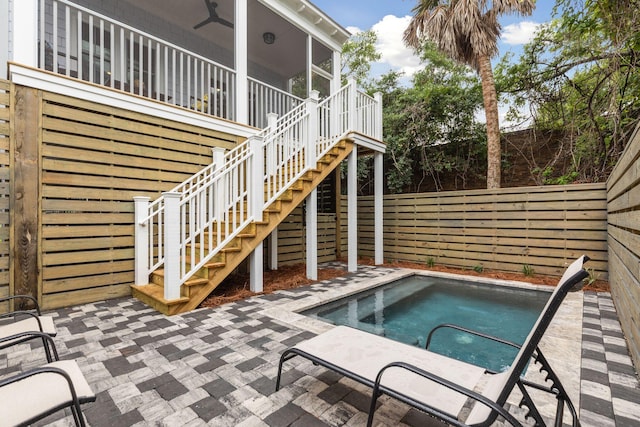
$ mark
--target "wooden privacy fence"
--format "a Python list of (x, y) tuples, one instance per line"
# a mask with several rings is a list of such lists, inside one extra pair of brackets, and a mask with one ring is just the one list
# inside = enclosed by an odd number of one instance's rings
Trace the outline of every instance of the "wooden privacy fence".
[[(384, 256), (386, 261), (405, 261), (437, 264), (470, 269), (477, 268), (522, 272), (526, 265), (539, 274), (560, 275), (568, 263), (584, 253), (592, 257), (588, 267), (594, 270), (594, 274), (603, 279), (607, 276), (606, 184), (585, 184), (579, 185), (513, 188), (416, 194), (388, 195), (384, 197)], [(358, 201), (358, 256), (374, 257), (374, 234), (373, 197), (361, 197)], [(347, 249), (347, 242), (344, 237), (341, 242), (343, 252)], [(346, 200), (342, 199), (342, 212), (346, 212)], [(346, 237), (346, 228), (341, 235)], [(342, 223), (347, 223), (345, 216)]]
[(607, 182), (609, 253), (609, 278), (612, 294), (629, 347), (636, 368), (640, 367), (640, 123)]
[[(303, 219), (303, 211), (302, 207), (297, 207), (286, 219), (282, 221), (278, 227), (278, 261), (279, 265), (302, 263), (306, 263), (306, 231)], [(336, 214), (328, 214), (318, 213), (318, 262), (328, 262), (336, 260)]]
[[(10, 289), (10, 253), (11, 249), (10, 244), (10, 188), (11, 184), (10, 179), (10, 165), (11, 151), (9, 135), (10, 135), (10, 120), (11, 116), (10, 103), (10, 86), (8, 82), (0, 80), (0, 298), (9, 295)], [(0, 312), (4, 312), (8, 307), (0, 307)]]
[(15, 106), (12, 121), (12, 139), (16, 148), (12, 161), (14, 168), (14, 191), (11, 196), (14, 212), (12, 227), (17, 248), (12, 259), (15, 292), (30, 291), (41, 299), (45, 308), (53, 308), (132, 294), (129, 287), (134, 281), (133, 196), (150, 196), (152, 200), (212, 162), (212, 146), (234, 147), (240, 137), (173, 121), (165, 120), (110, 106), (19, 86), (11, 86)]

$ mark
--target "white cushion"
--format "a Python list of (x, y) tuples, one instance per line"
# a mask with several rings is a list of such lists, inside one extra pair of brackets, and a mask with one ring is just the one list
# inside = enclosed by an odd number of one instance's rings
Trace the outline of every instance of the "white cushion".
[[(392, 362), (405, 362), (444, 378), (452, 382), (472, 390), (483, 376), (485, 369), (422, 349), (345, 326), (337, 326), (331, 330), (306, 341), (296, 344), (296, 348), (362, 377), (374, 382), (380, 369)], [(390, 368), (383, 377), (382, 385), (455, 416), (460, 412), (466, 400), (465, 396), (410, 372), (399, 368)]]
[[(0, 338), (2, 338), (24, 332), (28, 332), (37, 331), (45, 333), (51, 336), (55, 336), (57, 332), (54, 323), (53, 318), (49, 316), (39, 316), (40, 324), (36, 318), (32, 316), (29, 316), (20, 318), (20, 320), (0, 325)], [(8, 342), (4, 342), (3, 345), (10, 343)]]
[[(71, 393), (66, 379), (60, 374), (49, 372), (44, 372), (33, 375), (17, 382), (0, 387), (0, 424), (5, 425), (15, 425), (23, 423), (48, 413), (63, 405), (69, 406), (72, 401)], [(60, 361), (45, 365), (42, 367), (56, 367), (65, 371), (71, 377), (79, 401), (94, 401), (95, 396), (75, 361)]]

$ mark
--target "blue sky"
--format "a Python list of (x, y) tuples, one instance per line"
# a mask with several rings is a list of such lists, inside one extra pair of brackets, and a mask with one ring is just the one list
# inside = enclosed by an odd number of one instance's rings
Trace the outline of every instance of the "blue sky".
[[(402, 33), (410, 18), (412, 8), (417, 4), (417, 0), (310, 0), (318, 7), (351, 32), (373, 28), (378, 35), (378, 51), (383, 55), (380, 63), (374, 64), (372, 71), (373, 75), (385, 73), (391, 69), (404, 71), (408, 76), (420, 68), (419, 62), (409, 49), (405, 48), (401, 39)], [(552, 8), (556, 0), (537, 0), (536, 8), (531, 16), (524, 17), (515, 15), (507, 15), (500, 19), (503, 29), (499, 57), (503, 56), (507, 51), (511, 51), (518, 55), (523, 44), (531, 38), (537, 25), (550, 21)]]

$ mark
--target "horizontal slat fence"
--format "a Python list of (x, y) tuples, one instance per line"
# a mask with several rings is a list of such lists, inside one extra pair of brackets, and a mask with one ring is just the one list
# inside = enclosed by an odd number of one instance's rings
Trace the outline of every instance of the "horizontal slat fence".
[[(0, 297), (4, 297), (10, 294), (10, 229), (10, 162), (11, 154), (10, 141), (11, 113), (10, 103), (11, 93), (11, 86), (8, 81), (0, 80)], [(0, 307), (0, 312), (4, 312), (9, 308), (6, 304)]]
[(609, 277), (612, 294), (635, 366), (640, 368), (640, 125), (638, 125), (624, 152), (607, 182), (609, 250)]
[[(297, 207), (278, 227), (278, 265), (288, 265), (306, 262), (306, 229), (303, 219), (303, 212), (302, 207)], [(318, 214), (318, 262), (330, 262), (336, 260), (336, 214)]]
[(42, 125), (41, 158), (41, 228), (42, 299), (45, 307), (50, 308), (100, 300), (112, 297), (130, 295), (130, 286), (134, 281), (134, 196), (148, 196), (154, 199), (212, 162), (212, 146), (230, 148), (236, 145), (238, 137), (202, 128), (152, 117), (91, 102), (43, 92), (41, 96)]
[[(506, 271), (521, 272), (526, 264), (539, 274), (560, 275), (568, 263), (582, 254), (588, 254), (592, 259), (589, 266), (599, 278), (607, 279), (606, 184), (584, 184), (580, 185), (532, 187), (416, 194), (388, 195), (384, 197), (384, 256), (387, 261), (395, 260), (425, 263), (432, 259), (435, 264), (471, 269), (477, 267)], [(358, 201), (358, 256), (374, 257), (374, 236), (373, 197), (360, 197)], [(342, 222), (344, 229), (342, 235), (346, 237), (346, 213)], [(342, 249), (346, 254), (347, 240), (342, 238)], [(342, 212), (346, 212), (346, 200), (342, 200)]]

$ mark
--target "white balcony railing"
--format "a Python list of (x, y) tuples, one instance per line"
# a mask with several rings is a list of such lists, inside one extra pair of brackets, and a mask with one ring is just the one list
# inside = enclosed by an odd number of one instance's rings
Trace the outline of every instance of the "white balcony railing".
[(282, 115), (301, 104), (303, 100), (277, 88), (251, 78), (248, 79), (248, 94), (237, 95), (237, 78), (234, 70), (214, 61), (118, 21), (66, 0), (39, 0), (39, 29), (38, 66), (43, 69), (93, 83), (121, 90), (133, 94), (231, 120), (236, 120), (236, 96), (248, 96), (249, 125), (262, 128), (267, 124), (267, 112)]
[(316, 93), (297, 107), (271, 123), (269, 127), (224, 155), (220, 151), (214, 152), (214, 163), (149, 205), (148, 197), (135, 198), (136, 238), (136, 285), (148, 284), (150, 273), (164, 264), (165, 299), (170, 300), (180, 297), (180, 286), (218, 253), (250, 223), (262, 218), (262, 211), (275, 200), (305, 173), (316, 166), (316, 160), (350, 132), (381, 134), (382, 107), (379, 97), (371, 98), (356, 90), (356, 82), (350, 81), (348, 85), (320, 103)]

